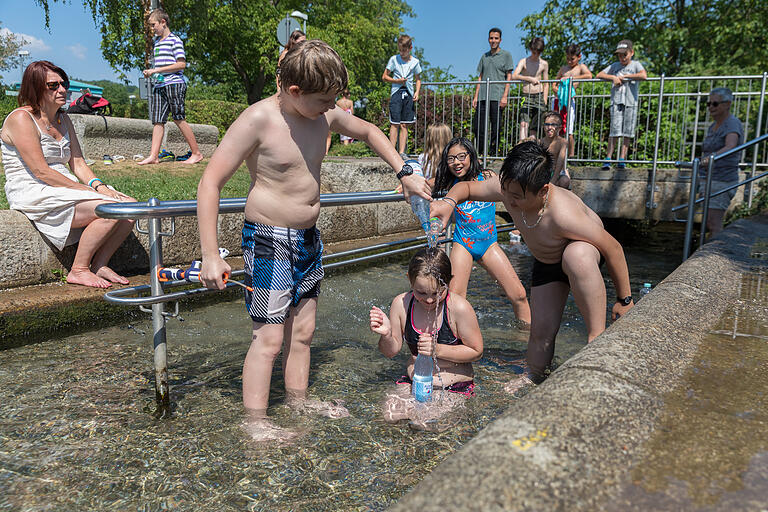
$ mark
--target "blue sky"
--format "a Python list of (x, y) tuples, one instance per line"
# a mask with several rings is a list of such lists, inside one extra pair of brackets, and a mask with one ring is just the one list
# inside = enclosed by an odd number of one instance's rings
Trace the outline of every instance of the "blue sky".
[[(417, 16), (403, 20), (406, 28), (413, 37), (416, 45), (424, 49), (425, 58), (433, 65), (451, 69), (451, 73), (464, 80), (474, 73), (481, 54), (488, 50), (487, 33), (490, 26), (499, 26), (503, 32), (502, 48), (510, 51), (516, 61), (526, 55), (520, 42), (521, 32), (515, 27), (525, 15), (541, 10), (546, 0), (530, 0), (521, 7), (521, 3), (507, 0), (491, 0), (472, 5), (465, 0), (409, 0)], [(31, 0), (0, 0), (0, 31), (10, 31), (23, 37), (31, 43), (26, 48), (34, 60), (47, 59), (62, 67), (71, 76), (92, 80), (101, 79), (118, 80), (118, 75), (101, 56), (100, 35), (89, 12), (85, 11), (80, 0), (72, 0), (67, 4), (51, 2), (50, 32), (45, 29), (43, 11)], [(7, 83), (20, 80), (20, 69), (3, 72), (3, 81)], [(137, 69), (130, 77), (134, 83), (140, 74)], [(311, 18), (308, 29), (311, 37)]]

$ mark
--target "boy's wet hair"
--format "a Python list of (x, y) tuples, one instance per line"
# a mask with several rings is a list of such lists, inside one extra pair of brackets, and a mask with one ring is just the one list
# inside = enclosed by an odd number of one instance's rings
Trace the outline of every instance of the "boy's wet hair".
[(494, 27), (489, 30), (489, 37), (490, 35), (490, 34), (495, 32), (498, 33), (500, 38), (502, 37), (502, 31), (501, 29), (497, 27)]
[(290, 86), (297, 85), (303, 94), (319, 93), (329, 93), (337, 94), (345, 89), (348, 84), (348, 76), (346, 68), (337, 52), (322, 40), (309, 40), (290, 48), (280, 66), (280, 84), (281, 90), (287, 90)]
[(468, 154), (468, 169), (464, 177), (460, 181), (473, 181), (482, 171), (482, 169), (476, 149), (469, 139), (462, 137), (454, 137), (448, 143), (443, 150), (441, 159), (436, 171), (434, 189), (435, 192), (447, 191), (452, 186), (453, 182), (456, 178), (451, 172), (448, 165), (447, 160), (449, 150), (455, 146), (460, 145), (464, 147)]
[(556, 117), (561, 125), (562, 125), (562, 119), (560, 113), (557, 112), (553, 110), (549, 110), (549, 111), (544, 112), (542, 116), (542, 119), (546, 121), (547, 119), (552, 117)]
[(503, 189), (511, 182), (515, 182), (520, 185), (524, 193), (530, 191), (535, 194), (539, 192), (543, 186), (551, 181), (553, 170), (553, 157), (544, 147), (535, 142), (529, 141), (517, 145), (509, 152), (502, 165), (499, 175), (501, 185)]
[(539, 53), (543, 52), (545, 46), (544, 41), (541, 37), (535, 37), (530, 41), (529, 46), (530, 51), (535, 51)]
[(158, 8), (151, 12), (149, 16), (149, 20), (161, 21), (165, 21), (166, 26), (170, 26), (170, 19), (168, 14), (162, 9)]
[(412, 39), (409, 35), (405, 34), (401, 34), (398, 38), (397, 45), (399, 50), (402, 49), (408, 48), (412, 48)]
[(566, 47), (566, 48), (565, 52), (567, 56), (577, 56), (581, 54), (581, 50), (578, 44), (573, 43)]
[(286, 51), (290, 50), (294, 46), (297, 44), (302, 37), (306, 38), (306, 34), (300, 29), (295, 29), (291, 34), (286, 45)]
[(439, 287), (445, 286), (447, 287), (452, 277), (452, 271), (450, 259), (445, 252), (437, 248), (423, 248), (416, 252), (410, 261), (408, 269), (408, 277), (410, 282), (413, 283), (417, 277), (421, 276), (434, 278), (437, 282)]

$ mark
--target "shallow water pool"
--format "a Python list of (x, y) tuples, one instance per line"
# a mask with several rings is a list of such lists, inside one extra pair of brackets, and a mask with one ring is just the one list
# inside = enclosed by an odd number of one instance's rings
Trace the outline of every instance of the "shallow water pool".
[[(368, 312), (372, 304), (387, 309), (394, 295), (407, 289), (406, 260), (329, 276), (324, 283), (314, 341), (309, 393), (314, 399), (344, 399), (352, 417), (334, 420), (299, 415), (282, 406), (282, 372), (276, 363), (269, 412), (279, 425), (303, 430), (297, 442), (279, 446), (254, 444), (242, 430), (241, 370), (252, 326), (239, 300), (181, 312), (182, 320), (168, 320), (168, 358), (173, 418), (155, 420), (151, 319), (0, 352), (0, 386), (3, 390), (0, 423), (0, 509), (15, 510), (214, 510), (382, 510), (412, 488), (425, 474), (505, 410), (512, 399), (501, 391), (503, 384), (519, 371), (527, 334), (511, 327), (512, 307), (482, 268), (474, 270), (467, 295), (477, 312), (485, 343), (485, 355), (476, 365), (476, 397), (468, 401), (457, 425), (441, 433), (416, 432), (405, 424), (389, 425), (379, 419), (378, 402), (405, 368), (405, 351), (391, 361), (377, 353), (377, 337), (368, 330)], [(655, 284), (677, 266), (680, 256), (630, 249), (627, 253), (634, 291), (646, 280)], [(556, 362), (566, 360), (586, 343), (586, 331), (571, 297), (557, 342)], [(528, 285), (532, 258), (510, 252), (510, 260)], [(607, 297), (616, 296), (611, 286)]]

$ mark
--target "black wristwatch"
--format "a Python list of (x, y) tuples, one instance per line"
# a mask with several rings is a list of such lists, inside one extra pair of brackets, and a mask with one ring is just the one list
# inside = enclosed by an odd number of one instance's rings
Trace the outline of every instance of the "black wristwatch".
[(397, 179), (400, 180), (405, 176), (409, 176), (413, 174), (413, 168), (408, 164), (404, 164), (402, 168), (396, 175)]
[(629, 306), (632, 301), (633, 300), (631, 295), (628, 296), (623, 298), (617, 297), (617, 301), (616, 302), (621, 304), (624, 306)]

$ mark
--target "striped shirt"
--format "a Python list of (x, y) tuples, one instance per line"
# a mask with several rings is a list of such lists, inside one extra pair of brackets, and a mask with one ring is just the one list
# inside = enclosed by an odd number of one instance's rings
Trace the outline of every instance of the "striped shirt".
[[(154, 67), (162, 67), (174, 64), (180, 59), (186, 59), (184, 49), (183, 42), (174, 33), (171, 33), (163, 39), (155, 38), (154, 47)], [(155, 87), (162, 87), (167, 84), (184, 83), (183, 73), (180, 69), (179, 71), (170, 73), (159, 73), (154, 75), (155, 81)]]

